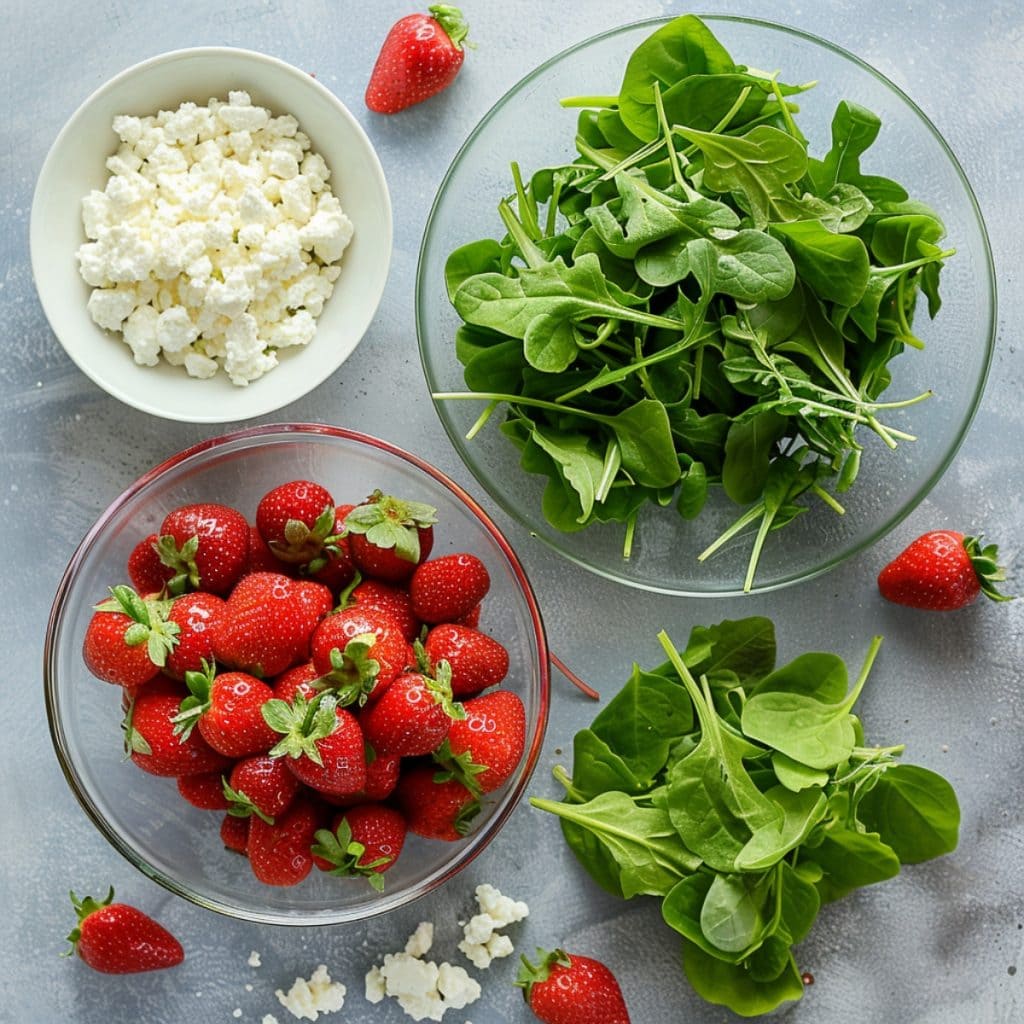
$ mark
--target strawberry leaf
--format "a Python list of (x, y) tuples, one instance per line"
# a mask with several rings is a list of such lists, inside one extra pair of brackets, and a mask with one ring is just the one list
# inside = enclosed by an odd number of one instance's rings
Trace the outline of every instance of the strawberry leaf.
[(276, 697), (264, 703), (261, 710), (264, 720), (272, 729), (283, 734), (281, 739), (269, 752), (270, 756), (306, 757), (316, 765), (322, 766), (323, 762), (316, 741), (330, 736), (337, 726), (336, 710), (338, 706), (337, 698), (333, 691), (324, 691), (308, 701), (300, 692), (291, 704)]
[(124, 755), (123, 760), (129, 760), (132, 754), (151, 755), (153, 750), (143, 735), (134, 728), (133, 721), (135, 702), (133, 698), (128, 703), (121, 725), (123, 733), (124, 749)]
[(346, 643), (344, 650), (335, 647), (330, 651), (331, 670), (322, 679), (325, 684), (335, 689), (338, 705), (345, 706), (358, 702), (360, 706), (365, 704), (380, 672), (380, 663), (370, 656), (377, 639), (374, 633), (363, 633), (354, 637)]
[(233, 817), (246, 818), (254, 814), (268, 825), (273, 825), (275, 821), (274, 817), (265, 813), (244, 791), (233, 789), (227, 779), (222, 778), (223, 794), (230, 804), (226, 812)]
[(964, 537), (963, 544), (977, 576), (982, 593), (988, 598), (999, 602), (1013, 600), (1015, 595), (1002, 594), (995, 584), (1006, 582), (1007, 576), (1006, 569), (998, 564), (998, 548), (996, 544), (981, 545), (981, 537)]
[(393, 549), (396, 556), (410, 562), (418, 562), (420, 555), (419, 529), (431, 526), (437, 522), (437, 509), (422, 502), (407, 501), (375, 491), (368, 502), (352, 509), (345, 517), (345, 532), (365, 535), (370, 543), (383, 549)]

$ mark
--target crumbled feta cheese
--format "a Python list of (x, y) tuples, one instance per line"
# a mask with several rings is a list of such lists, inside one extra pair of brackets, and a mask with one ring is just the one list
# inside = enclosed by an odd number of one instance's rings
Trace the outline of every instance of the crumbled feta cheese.
[(247, 962), (250, 967), (254, 968), (258, 968), (262, 965), (261, 954), (257, 951), (252, 951), (249, 956)]
[(441, 1021), (447, 1009), (461, 1009), (478, 999), (481, 993), (480, 985), (461, 967), (444, 962), (440, 964), (422, 959), (430, 949), (433, 941), (433, 926), (428, 922), (422, 922), (408, 940), (404, 951), (385, 955), (382, 964), (373, 966), (365, 977), (365, 998), (372, 1003), (379, 1003), (387, 996), (394, 998), (409, 1017), (416, 1021), (428, 1020)]
[(320, 964), (309, 979), (297, 977), (287, 993), (279, 989), (275, 993), (280, 1003), (296, 1018), (314, 1021), (322, 1014), (339, 1011), (343, 1008), (347, 988), (339, 982), (332, 982), (326, 965)]
[(307, 346), (340, 272), (339, 261), (351, 239), (354, 227), (328, 185), (330, 170), (291, 115), (274, 116), (252, 102), (248, 92), (236, 90), (203, 106), (188, 102), (148, 117), (117, 115), (111, 124), (122, 145), (106, 162), (110, 175), (104, 191), (93, 190), (82, 201), (82, 218), (87, 240), (78, 250), (80, 273), (93, 290), (87, 307), (95, 322), (105, 330), (120, 331), (139, 365), (156, 365), (162, 357), (197, 377), (210, 377), (223, 368), (234, 384), (245, 385), (277, 366), (277, 348)]
[(495, 887), (488, 884), (481, 884), (474, 890), (479, 910), (464, 926), (463, 938), (457, 946), (477, 968), (487, 969), (493, 960), (511, 955), (514, 950), (512, 942), (506, 935), (500, 934), (499, 930), (524, 919), (530, 913), (526, 902), (513, 900), (503, 895)]

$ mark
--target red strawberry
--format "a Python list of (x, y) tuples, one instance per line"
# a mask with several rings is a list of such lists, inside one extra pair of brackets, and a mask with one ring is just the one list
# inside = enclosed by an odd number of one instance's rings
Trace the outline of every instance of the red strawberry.
[(126, 904), (113, 902), (114, 892), (112, 887), (103, 901), (88, 897), (80, 900), (71, 892), (71, 897), (79, 922), (67, 938), (73, 946), (67, 955), (75, 953), (94, 970), (109, 974), (128, 974), (173, 967), (184, 961), (184, 952), (180, 943), (168, 930), (138, 909)]
[(224, 771), (230, 763), (229, 759), (211, 748), (199, 732), (194, 730), (188, 737), (181, 737), (176, 730), (175, 719), (179, 712), (183, 693), (182, 689), (164, 676), (146, 685), (130, 702), (123, 723), (126, 752), (137, 766), (151, 774), (161, 776), (177, 776)]
[(311, 849), (316, 832), (322, 823), (322, 812), (319, 806), (309, 798), (299, 797), (284, 814), (270, 824), (254, 814), (249, 820), (249, 831), (246, 851), (254, 873), (258, 880), (268, 885), (287, 886), (298, 884), (309, 874), (313, 865)]
[(196, 726), (209, 746), (228, 757), (234, 759), (265, 752), (276, 742), (277, 736), (263, 718), (262, 706), (275, 695), (268, 684), (246, 673), (229, 671), (218, 674), (210, 663), (204, 663), (203, 672), (188, 672), (186, 679), (190, 694), (182, 700), (179, 712), (175, 719), (180, 734), (186, 738)]
[(505, 678), (509, 667), (509, 657), (507, 649), (497, 640), (473, 628), (452, 623), (436, 625), (427, 635), (423, 648), (430, 664), (436, 664), (442, 660), (448, 662), (451, 672), (451, 682), (453, 695), (460, 698), (474, 695), (485, 689), (498, 684)]
[(409, 585), (409, 589), (414, 611), (422, 621), (433, 624), (453, 622), (469, 614), (489, 591), (490, 579), (487, 569), (478, 557), (469, 553), (458, 553), (443, 556), (424, 562), (416, 568)]
[(160, 593), (175, 574), (175, 570), (162, 562), (157, 550), (158, 535), (153, 532), (139, 542), (129, 555), (127, 566), (128, 575), (135, 590), (141, 594)]
[(371, 75), (365, 96), (366, 107), (377, 113), (392, 114), (427, 99), (449, 86), (454, 80), (464, 60), (464, 41), (469, 29), (460, 10), (452, 5), (436, 4), (428, 8), (429, 14), (418, 13), (406, 16), (393, 25), (384, 41)]
[(300, 692), (307, 700), (311, 700), (323, 687), (312, 685), (322, 677), (311, 660), (292, 668), (276, 677), (272, 686), (275, 697), (290, 704)]
[(317, 624), (331, 609), (334, 600), (329, 589), (318, 583), (293, 579), (280, 573), (252, 573), (242, 578), (227, 599), (222, 622), (214, 640), (214, 654), (218, 661), (233, 668), (263, 677), (276, 675), (309, 658), (309, 641)]
[(436, 509), (423, 503), (407, 501), (375, 491), (367, 500), (350, 511), (344, 520), (353, 560), (362, 573), (388, 582), (397, 583), (407, 580), (420, 562), (428, 557), (433, 544), (433, 525), (437, 520)]
[(558, 949), (550, 952), (538, 948), (539, 964), (533, 965), (524, 956), (516, 984), (523, 987), (525, 1000), (536, 1017), (545, 1024), (630, 1024), (630, 1019), (618, 982), (610, 970), (599, 961)]
[(310, 646), (313, 664), (324, 679), (324, 685), (336, 688), (340, 704), (366, 703), (371, 697), (375, 698), (389, 686), (393, 679), (413, 661), (412, 651), (395, 622), (382, 612), (351, 607), (327, 616), (316, 628)]
[(178, 625), (167, 620), (169, 602), (141, 598), (131, 587), (119, 585), (111, 588), (112, 598), (95, 606), (94, 613), (87, 627), (83, 642), (83, 657), (90, 672), (102, 680), (133, 690), (157, 675), (177, 641)]
[(283, 562), (275, 556), (264, 540), (257, 527), (254, 525), (250, 527), (250, 536), (249, 555), (244, 574), (259, 572), (275, 572), (289, 574), (293, 567)]
[(468, 788), (488, 793), (498, 788), (512, 775), (521, 760), (525, 744), (526, 711), (520, 698), (510, 690), (499, 690), (464, 701), (465, 718), (452, 722), (445, 743), (435, 757), (439, 763), (467, 784)]
[(331, 874), (341, 876), (363, 875), (377, 891), (382, 891), (384, 886), (382, 874), (394, 864), (401, 852), (407, 831), (404, 819), (398, 811), (384, 804), (367, 803), (351, 808), (335, 817), (330, 828), (317, 831), (312, 849), (316, 866)]
[(250, 819), (246, 817), (240, 817), (233, 815), (229, 811), (222, 819), (220, 829), (220, 838), (226, 849), (245, 855), (247, 854)]
[(224, 793), (223, 777), (220, 771), (193, 775), (181, 776), (176, 779), (177, 788), (180, 794), (188, 803), (202, 810), (228, 810), (230, 803)]
[(420, 632), (420, 623), (413, 610), (409, 593), (403, 586), (389, 584), (376, 579), (361, 579), (346, 597), (348, 605), (354, 606), (363, 611), (378, 611), (384, 613), (396, 623), (405, 639), (411, 643)]
[(437, 767), (429, 765), (416, 765), (402, 772), (393, 797), (405, 818), (409, 831), (425, 838), (456, 842), (468, 834), (472, 822), (480, 810), (479, 799), (462, 782), (453, 778), (443, 778), (439, 781)]
[(878, 577), (878, 587), (883, 597), (896, 603), (919, 609), (944, 611), (959, 609), (971, 603), (982, 593), (993, 600), (1002, 601), (1012, 598), (997, 591), (996, 584), (1006, 580), (1005, 570), (997, 564), (998, 550), (995, 544), (982, 547), (980, 538), (966, 537), (957, 531), (935, 530), (922, 535), (882, 569)]
[(284, 758), (258, 755), (239, 760), (232, 769), (229, 780), (222, 782), (222, 792), (232, 816), (245, 817), (255, 814), (270, 822), (285, 811), (297, 795), (301, 787), (300, 780), (289, 770)]
[(182, 593), (185, 589), (202, 590), (222, 595), (231, 589), (248, 566), (250, 545), (250, 526), (240, 512), (226, 505), (208, 502), (181, 506), (168, 513), (161, 526), (157, 546), (161, 560), (176, 571), (168, 586), (172, 593)]
[(417, 672), (405, 673), (397, 677), (381, 695), (361, 712), (360, 721), (366, 740), (379, 755), (407, 757), (430, 753), (443, 742), (454, 719), (465, 715), (462, 706), (452, 701), (450, 684), (444, 671), (440, 671), (436, 679)]
[(256, 513), (256, 526), (263, 539), (274, 554), (285, 563), (306, 564), (321, 554), (326, 538), (334, 532), (335, 508), (333, 496), (319, 484), (304, 480), (295, 480), (273, 488), (260, 499)]
[(213, 640), (225, 607), (225, 602), (221, 597), (206, 592), (198, 591), (173, 599), (167, 616), (168, 620), (178, 625), (177, 641), (173, 649), (167, 656), (164, 671), (174, 678), (184, 680), (187, 672), (201, 670), (204, 662), (213, 661)]
[(324, 795), (325, 799), (334, 806), (354, 806), (362, 803), (383, 801), (391, 795), (398, 781), (401, 767), (401, 758), (393, 755), (377, 755), (370, 746), (366, 747), (366, 782), (362, 790), (357, 793), (340, 796)]
[(325, 691), (309, 702), (300, 695), (291, 704), (275, 699), (268, 702), (264, 709), (265, 719), (281, 737), (269, 753), (276, 757), (286, 757), (286, 763), (297, 778), (313, 789), (329, 794), (346, 795), (360, 792), (366, 785), (366, 756), (363, 735), (358, 722), (351, 712), (340, 706), (333, 692)]

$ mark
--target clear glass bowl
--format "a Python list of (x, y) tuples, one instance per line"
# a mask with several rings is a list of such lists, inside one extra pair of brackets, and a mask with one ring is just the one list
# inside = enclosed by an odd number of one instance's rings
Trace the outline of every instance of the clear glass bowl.
[[(820, 157), (829, 149), (831, 116), (841, 98), (859, 103), (881, 116), (882, 130), (862, 162), (865, 172), (893, 177), (942, 216), (948, 232), (942, 245), (957, 248), (942, 272), (942, 309), (933, 321), (920, 306), (914, 329), (927, 345), (923, 352), (908, 350), (891, 363), (894, 380), (885, 400), (905, 399), (931, 388), (935, 396), (908, 409), (887, 411), (887, 422), (918, 437), (891, 451), (872, 433), (861, 431), (864, 450), (859, 479), (841, 499), (847, 512), (841, 517), (820, 503), (768, 539), (751, 590), (771, 590), (819, 575), (885, 535), (922, 500), (950, 464), (966, 433), (982, 393), (993, 350), (996, 319), (995, 281), (989, 242), (976, 199), (953, 153), (926, 116), (899, 88), (859, 58), (830, 43), (794, 29), (746, 18), (713, 16), (704, 19), (736, 61), (779, 73), (783, 81), (819, 83), (799, 97), (798, 124), (809, 139), (809, 153)], [(616, 95), (628, 54), (665, 21), (657, 19), (624, 26), (581, 43), (541, 65), (508, 92), (482, 120), (457, 155), (440, 188), (429, 217), (419, 259), (416, 299), (420, 353), (430, 392), (466, 391), (453, 337), (460, 321), (445, 295), (444, 268), (448, 253), (466, 242), (505, 234), (497, 209), (499, 200), (512, 193), (510, 161), (518, 161), (525, 180), (537, 169), (573, 160), (577, 110), (560, 108), (559, 99), (576, 95)], [(743, 512), (718, 491), (697, 520), (684, 521), (671, 509), (646, 507), (639, 518), (629, 561), (623, 559), (623, 526), (593, 525), (575, 534), (560, 533), (545, 521), (540, 503), (544, 480), (520, 469), (518, 449), (498, 431), (499, 412), (471, 441), (465, 437), (484, 408), (483, 401), (436, 401), (444, 428), (471, 471), (503, 509), (560, 554), (600, 576), (652, 591), (691, 596), (741, 594), (751, 545), (749, 530), (702, 563), (696, 557)]]
[[(146, 875), (199, 905), (244, 919), (276, 924), (315, 925), (357, 920), (394, 909), (442, 885), (473, 859), (502, 827), (523, 794), (542, 746), (549, 705), (548, 654), (542, 620), (531, 587), (515, 554), (493, 523), (468, 494), (420, 459), (376, 438), (320, 424), (287, 424), (248, 429), (204, 442), (171, 458), (144, 475), (105, 511), (77, 548), (59, 585), (48, 624), (44, 660), (45, 695), (53, 746), (68, 782), (87, 815), (117, 850)], [(432, 504), (438, 509), (434, 554), (468, 550), (485, 561), (492, 580), (480, 626), (508, 646), (511, 667), (503, 686), (516, 691), (526, 705), (526, 749), (518, 769), (504, 787), (487, 798), (470, 834), (459, 843), (429, 841), (410, 835), (398, 861), (385, 877), (384, 893), (378, 894), (362, 879), (330, 877), (317, 870), (296, 887), (276, 888), (257, 882), (244, 858), (224, 851), (219, 838), (220, 813), (195, 809), (179, 796), (173, 779), (154, 777), (123, 761), (121, 689), (92, 678), (82, 660), (82, 639), (94, 606), (114, 583), (124, 582), (127, 556), (138, 539), (157, 529), (165, 514), (179, 503), (206, 500), (229, 503), (251, 517), (262, 494), (272, 486), (298, 477), (319, 480), (340, 500), (358, 501), (376, 488)]]

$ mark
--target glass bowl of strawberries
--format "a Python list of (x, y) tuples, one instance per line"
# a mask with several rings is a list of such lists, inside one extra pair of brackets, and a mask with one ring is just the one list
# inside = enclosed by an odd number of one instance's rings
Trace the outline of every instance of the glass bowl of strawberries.
[(46, 635), (44, 670), (49, 728), (58, 760), (79, 803), (107, 840), (140, 870), (178, 894), (220, 913), (268, 923), (311, 925), (357, 920), (396, 908), (442, 885), (483, 849), (515, 810), (537, 761), (549, 712), (549, 663), (543, 624), (530, 584), (509, 543), (473, 499), (433, 467), (380, 439), (319, 423), (249, 428), (201, 443), (154, 467), (111, 504), (76, 549), (56, 593)]

